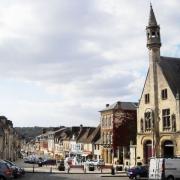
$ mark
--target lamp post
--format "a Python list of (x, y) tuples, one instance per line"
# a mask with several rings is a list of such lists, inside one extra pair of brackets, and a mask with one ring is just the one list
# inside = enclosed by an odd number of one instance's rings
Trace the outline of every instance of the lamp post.
[[(150, 108), (146, 108), (145, 113), (145, 121), (150, 120), (151, 123), (147, 122), (150, 124), (151, 124), (152, 139), (151, 149), (152, 153), (151, 151), (151, 155), (153, 158), (155, 154), (154, 153), (154, 146), (155, 140), (154, 136), (155, 132), (154, 133), (155, 129), (154, 114), (154, 110)], [(149, 113), (151, 114), (146, 114)]]

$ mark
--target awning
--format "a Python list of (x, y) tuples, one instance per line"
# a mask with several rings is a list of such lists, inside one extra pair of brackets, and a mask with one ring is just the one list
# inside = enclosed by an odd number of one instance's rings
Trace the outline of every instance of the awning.
[(87, 156), (89, 155), (87, 154), (82, 154), (82, 156), (86, 157)]
[(92, 152), (88, 151), (84, 151), (82, 155), (83, 156), (85, 157), (92, 154)]

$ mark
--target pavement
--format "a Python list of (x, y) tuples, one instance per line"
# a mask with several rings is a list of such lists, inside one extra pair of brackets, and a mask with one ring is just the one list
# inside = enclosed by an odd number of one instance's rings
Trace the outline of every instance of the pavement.
[(71, 168), (69, 172), (70, 173), (68, 173), (66, 169), (66, 171), (59, 171), (57, 167), (58, 166), (49, 166), (51, 165), (45, 166), (47, 165), (40, 167), (36, 164), (30, 164), (24, 163), (22, 159), (20, 159), (16, 161), (16, 163), (17, 165), (24, 168), (27, 173), (41, 173), (58, 174), (99, 174), (99, 175), (102, 174), (102, 177), (127, 177), (126, 172), (124, 171), (117, 171), (113, 176), (111, 173), (111, 168), (105, 168), (100, 170), (96, 167), (94, 171), (89, 171), (87, 167), (86, 169), (86, 173), (83, 168)]

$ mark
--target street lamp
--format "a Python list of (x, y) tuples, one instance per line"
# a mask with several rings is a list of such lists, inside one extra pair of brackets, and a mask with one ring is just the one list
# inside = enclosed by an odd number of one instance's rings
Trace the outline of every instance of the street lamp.
[(151, 128), (152, 134), (152, 142), (151, 146), (152, 150), (151, 149), (152, 152), (151, 154), (153, 158), (155, 154), (154, 153), (154, 140), (155, 142), (154, 137), (155, 124), (154, 119), (154, 110), (150, 108), (146, 108), (145, 111), (145, 119), (146, 123), (145, 121), (146, 125), (148, 122), (148, 126), (150, 126), (147, 128)]

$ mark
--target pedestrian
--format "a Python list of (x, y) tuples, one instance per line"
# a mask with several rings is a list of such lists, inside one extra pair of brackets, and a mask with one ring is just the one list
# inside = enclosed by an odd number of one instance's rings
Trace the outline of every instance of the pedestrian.
[(86, 173), (86, 163), (84, 163), (84, 173)]

